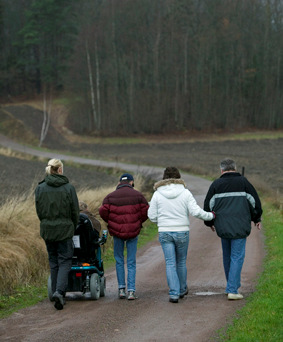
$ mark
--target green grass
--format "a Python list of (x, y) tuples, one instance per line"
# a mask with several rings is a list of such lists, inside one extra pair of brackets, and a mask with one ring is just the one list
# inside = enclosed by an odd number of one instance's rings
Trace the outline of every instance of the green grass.
[(220, 341), (243, 342), (276, 342), (283, 341), (283, 229), (283, 215), (277, 208), (264, 200), (263, 205), (264, 210), (263, 221), (265, 238), (266, 252), (267, 252), (264, 263), (264, 270), (260, 277), (255, 291), (247, 300), (245, 307), (238, 312), (239, 318), (235, 319), (232, 325), (228, 327), (227, 331), (220, 336)]
[(4, 318), (21, 309), (34, 305), (39, 302), (47, 298), (47, 280), (42, 280), (42, 283), (39, 285), (27, 285), (17, 289), (17, 291), (12, 295), (8, 296), (0, 295), (0, 318)]
[[(31, 306), (47, 298), (47, 278), (43, 278), (38, 285), (29, 285), (23, 286), (19, 288), (11, 295), (0, 295), (0, 319), (7, 317), (13, 313), (23, 308)], [(138, 249), (154, 239), (157, 235), (157, 226), (148, 221), (144, 225), (144, 227), (141, 231), (138, 242)], [(108, 268), (113, 266), (115, 262), (113, 254), (113, 248), (112, 237), (108, 236), (107, 247), (102, 246), (103, 260), (105, 270)]]
[(157, 234), (158, 232), (156, 224), (151, 223), (149, 220), (147, 221), (146, 221), (140, 235), (139, 234), (138, 247), (139, 248), (143, 246), (157, 237)]
[(267, 131), (245, 132), (237, 134), (233, 134), (229, 135), (230, 138), (234, 140), (247, 140), (254, 139), (252, 140), (269, 139), (274, 139), (283, 138), (283, 131), (277, 130), (279, 131), (273, 131), (271, 132)]
[[(275, 131), (256, 131), (254, 132), (232, 133), (214, 135), (214, 134), (201, 135), (197, 137), (192, 137), (185, 135), (180, 135), (176, 140), (177, 142), (188, 141), (207, 141), (240, 140), (253, 140), (270, 139), (274, 139), (283, 138), (283, 130), (277, 130)], [(90, 143), (97, 143), (113, 145), (117, 145), (142, 144), (147, 144), (152, 142), (156, 143), (160, 140), (162, 143), (166, 143), (174, 142), (175, 138), (171, 139), (165, 136), (162, 136), (159, 140), (149, 137), (144, 136), (140, 135), (135, 136), (123, 137), (93, 137), (91, 136), (83, 138)]]

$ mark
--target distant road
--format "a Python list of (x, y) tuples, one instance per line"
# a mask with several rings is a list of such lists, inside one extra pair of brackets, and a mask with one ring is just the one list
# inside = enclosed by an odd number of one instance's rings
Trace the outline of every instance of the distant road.
[[(45, 151), (39, 148), (33, 148), (16, 142), (5, 136), (0, 133), (0, 145), (15, 151), (38, 157), (49, 158), (55, 158), (60, 159), (63, 161), (70, 161), (75, 163), (96, 166), (113, 168), (117, 168), (131, 172), (136, 174), (151, 175), (156, 179), (160, 179), (163, 174), (164, 169), (159, 167), (132, 164), (117, 162), (113, 162), (109, 161), (86, 158), (64, 154), (55, 152)], [(184, 176), (185, 180), (190, 186), (190, 190), (194, 192), (194, 195), (197, 195), (198, 187), (194, 185), (196, 181), (201, 178), (195, 176), (189, 175)], [(207, 187), (211, 183), (202, 179), (202, 182), (207, 182)]]

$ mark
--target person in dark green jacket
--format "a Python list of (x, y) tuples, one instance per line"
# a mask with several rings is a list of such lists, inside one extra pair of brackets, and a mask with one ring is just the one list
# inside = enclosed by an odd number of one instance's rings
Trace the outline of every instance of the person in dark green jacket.
[(51, 275), (51, 279), (53, 295), (54, 305), (57, 310), (62, 310), (64, 303), (64, 297), (68, 284), (68, 275), (72, 265), (73, 247), (73, 243), (72, 239), (78, 222), (79, 212), (79, 205), (77, 195), (74, 187), (69, 182), (68, 178), (63, 175), (63, 163), (58, 159), (51, 159), (48, 163), (44, 180), (39, 183), (35, 191), (35, 202), (36, 210), (40, 223), (40, 234), (46, 244), (49, 260)]

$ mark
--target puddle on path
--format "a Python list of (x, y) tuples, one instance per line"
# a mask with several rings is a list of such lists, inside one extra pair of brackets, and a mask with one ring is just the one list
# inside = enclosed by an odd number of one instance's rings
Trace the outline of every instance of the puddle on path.
[(224, 293), (215, 292), (211, 292), (207, 291), (209, 292), (195, 292), (194, 295), (203, 296), (208, 296), (217, 295), (221, 295)]

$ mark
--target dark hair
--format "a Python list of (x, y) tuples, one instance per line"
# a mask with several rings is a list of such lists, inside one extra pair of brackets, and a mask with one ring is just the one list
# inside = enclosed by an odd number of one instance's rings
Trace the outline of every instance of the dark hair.
[(163, 179), (168, 179), (172, 178), (177, 179), (181, 178), (181, 176), (179, 170), (175, 167), (168, 167), (164, 170)]
[(220, 168), (223, 172), (228, 171), (235, 171), (236, 169), (236, 164), (234, 160), (227, 158), (223, 160), (220, 163)]

